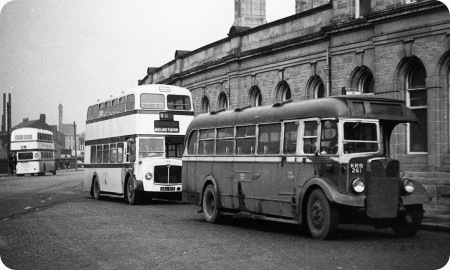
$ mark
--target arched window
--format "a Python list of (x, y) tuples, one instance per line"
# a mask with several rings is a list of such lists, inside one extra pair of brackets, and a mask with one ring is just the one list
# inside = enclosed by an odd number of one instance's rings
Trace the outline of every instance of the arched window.
[(261, 92), (258, 86), (253, 86), (250, 91), (249, 101), (251, 106), (257, 107), (262, 105), (262, 97)]
[(407, 70), (406, 77), (406, 93), (407, 105), (414, 111), (418, 118), (419, 122), (418, 124), (410, 124), (408, 130), (408, 152), (416, 153), (417, 152), (428, 152), (427, 125), (427, 100), (426, 77), (426, 70), (420, 60), (414, 60)]
[(219, 109), (223, 109), (228, 110), (229, 106), (228, 108), (228, 99), (225, 93), (223, 92), (222, 91), (219, 95), (218, 100)]
[(292, 99), (291, 98), (291, 91), (289, 85), (286, 81), (281, 81), (277, 86), (277, 91), (276, 100), (277, 102), (281, 102)]
[(307, 89), (308, 97), (309, 99), (313, 99), (322, 98), (326, 96), (326, 93), (324, 85), (322, 79), (318, 76), (314, 76), (310, 78), (307, 84)]
[(210, 111), (209, 99), (205, 96), (202, 98), (201, 107), (201, 113), (209, 113)]
[(374, 83), (375, 83), (373, 74), (369, 68), (365, 66), (361, 66), (361, 67), (356, 68), (353, 72), (350, 77), (350, 90), (353, 91), (357, 91), (362, 94), (373, 94), (374, 92)]

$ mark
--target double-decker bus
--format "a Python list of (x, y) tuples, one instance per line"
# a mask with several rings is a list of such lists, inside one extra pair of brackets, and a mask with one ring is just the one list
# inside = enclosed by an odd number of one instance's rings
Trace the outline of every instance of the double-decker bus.
[(103, 196), (123, 196), (126, 202), (130, 204), (138, 204), (145, 198), (154, 198), (181, 199), (181, 159), (183, 151), (184, 136), (188, 125), (194, 116), (191, 94), (188, 89), (174, 86), (153, 84), (139, 86), (117, 95), (104, 99), (88, 107), (86, 127), (84, 171), (84, 189), (89, 192), (95, 199), (99, 199)]
[(16, 173), (18, 176), (22, 176), (26, 174), (32, 174), (43, 175), (47, 172), (52, 172), (54, 176), (56, 173), (55, 154), (54, 139), (53, 134), (51, 131), (34, 128), (19, 128), (11, 131), (11, 151), (15, 152), (17, 157)]
[(403, 237), (412, 236), (418, 231), (423, 217), (423, 204), (430, 200), (425, 188), (418, 182), (401, 177), (399, 161), (389, 157), (391, 133), (397, 124), (417, 121), (416, 117), (403, 101), (365, 96), (338, 96), (305, 101), (279, 103), (266, 107), (250, 107), (228, 111), (219, 111), (197, 116), (191, 123), (187, 131), (186, 149), (183, 158), (183, 202), (199, 204), (207, 222), (218, 223), (225, 214), (248, 213), (255, 217), (299, 224), (301, 228), (307, 228), (315, 240), (336, 237), (339, 223), (350, 223), (369, 222), (377, 228), (391, 227), (396, 234)]

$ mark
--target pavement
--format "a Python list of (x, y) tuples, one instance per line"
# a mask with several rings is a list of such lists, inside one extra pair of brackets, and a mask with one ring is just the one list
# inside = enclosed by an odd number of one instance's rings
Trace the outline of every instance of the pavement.
[[(424, 220), (423, 218), (421, 229), (426, 230), (441, 231), (446, 232), (450, 232), (450, 209), (443, 209), (437, 208), (425, 207)], [(78, 168), (78, 170), (72, 169), (65, 170), (65, 169), (57, 171), (60, 173), (69, 172), (79, 172), (83, 170), (82, 168)], [(6, 174), (0, 174), (0, 179), (9, 176)]]

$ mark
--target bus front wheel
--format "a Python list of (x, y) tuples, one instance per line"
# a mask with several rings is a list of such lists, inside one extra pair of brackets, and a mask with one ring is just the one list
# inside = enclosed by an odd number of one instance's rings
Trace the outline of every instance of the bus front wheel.
[(214, 188), (214, 186), (210, 184), (205, 188), (202, 199), (202, 208), (204, 215), (206, 221), (210, 223), (219, 223), (220, 221), (221, 216), (220, 215), (220, 211), (219, 206), (220, 208), (219, 198), (217, 193)]
[(333, 238), (337, 235), (339, 218), (339, 213), (337, 207), (333, 204), (329, 202), (326, 196), (322, 190), (316, 188), (310, 195), (308, 199), (307, 208), (307, 221), (310, 233), (314, 239), (320, 240)]
[(126, 187), (125, 200), (131, 205), (136, 205), (140, 203), (141, 199), (141, 194), (140, 192), (135, 190), (134, 185), (134, 179), (131, 175), (127, 180)]
[(420, 227), (423, 217), (423, 205), (413, 205), (411, 206), (407, 206), (406, 209), (407, 210), (406, 215), (400, 217), (394, 220), (392, 225), (392, 229), (397, 236), (405, 238), (406, 237), (411, 237), (415, 235), (418, 231)]

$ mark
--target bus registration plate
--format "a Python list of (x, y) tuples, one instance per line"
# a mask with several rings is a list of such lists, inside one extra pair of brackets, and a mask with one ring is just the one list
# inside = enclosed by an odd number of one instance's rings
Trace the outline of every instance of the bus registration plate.
[(175, 191), (175, 187), (162, 187), (161, 186), (160, 191)]

